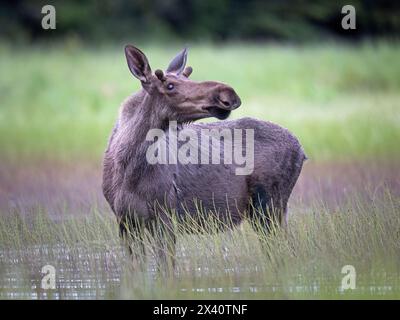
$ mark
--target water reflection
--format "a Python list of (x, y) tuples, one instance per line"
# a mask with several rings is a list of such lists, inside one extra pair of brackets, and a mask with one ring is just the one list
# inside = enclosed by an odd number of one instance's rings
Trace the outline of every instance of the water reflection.
[[(124, 279), (124, 264), (127, 260), (126, 252), (119, 246), (81, 246), (71, 247), (63, 245), (47, 246), (33, 246), (22, 250), (0, 249), (0, 299), (104, 299), (121, 298), (121, 286)], [(184, 297), (189, 294), (210, 294), (214, 297), (228, 295), (233, 297), (245, 294), (250, 298), (264, 293), (263, 297), (274, 296), (279, 293), (281, 297), (289, 297), (294, 294), (314, 295), (343, 296), (347, 293), (340, 290), (339, 286), (323, 286), (319, 284), (303, 285), (290, 284), (286, 285), (255, 283), (243, 281), (240, 286), (229, 285), (223, 286), (198, 285), (194, 287), (187, 286), (184, 281), (177, 291), (177, 297)], [(357, 284), (357, 293), (373, 296), (397, 295), (399, 290), (396, 286), (375, 284), (369, 285)], [(44, 265), (51, 265), (55, 267), (56, 273), (56, 290), (45, 290), (40, 287), (43, 276), (41, 270)], [(211, 267), (205, 266), (191, 268), (191, 274), (198, 278), (206, 278), (214, 273)], [(142, 274), (151, 286), (156, 276), (155, 261), (150, 261), (146, 272)], [(252, 273), (259, 269), (258, 265), (251, 268), (227, 268), (224, 273), (240, 275)], [(190, 270), (190, 266), (182, 262), (175, 275), (175, 280), (179, 282), (179, 278)], [(181, 259), (185, 258), (180, 251)]]
[[(121, 247), (102, 249), (79, 247), (70, 249), (65, 246), (57, 245), (53, 246), (35, 246), (20, 250), (0, 250), (0, 268), (1, 272), (0, 285), (0, 299), (36, 299), (41, 298), (64, 299), (82, 299), (105, 298), (114, 296), (120, 285), (121, 273), (121, 262), (125, 256)], [(51, 265), (55, 267), (56, 273), (56, 290), (44, 290), (41, 286), (41, 281), (44, 276), (41, 272), (43, 265)]]

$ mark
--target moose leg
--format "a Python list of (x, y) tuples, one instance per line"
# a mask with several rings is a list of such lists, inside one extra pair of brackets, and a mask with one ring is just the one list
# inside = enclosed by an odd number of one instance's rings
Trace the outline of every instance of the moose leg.
[(269, 253), (269, 244), (268, 239), (269, 235), (275, 233), (280, 226), (285, 226), (284, 222), (286, 209), (286, 203), (280, 193), (277, 185), (273, 185), (272, 187), (265, 188), (260, 185), (253, 190), (255, 191), (252, 196), (252, 203), (249, 210), (249, 221), (253, 229), (258, 234), (263, 251)]
[(272, 202), (272, 198), (270, 194), (267, 194), (266, 189), (261, 185), (257, 185), (254, 189), (251, 200), (251, 205), (249, 211), (250, 224), (256, 233), (261, 236), (262, 239), (269, 234), (271, 228), (273, 209)]
[(154, 238), (154, 251), (156, 255), (157, 263), (158, 270), (164, 272), (169, 273), (174, 271), (175, 263), (175, 251), (176, 237), (171, 218), (165, 216), (154, 221), (150, 229)]
[(119, 222), (119, 226), (120, 236), (124, 244), (128, 249), (130, 254), (134, 261), (140, 265), (144, 264), (146, 260), (146, 255), (144, 241), (144, 230), (143, 225), (133, 218), (126, 215)]

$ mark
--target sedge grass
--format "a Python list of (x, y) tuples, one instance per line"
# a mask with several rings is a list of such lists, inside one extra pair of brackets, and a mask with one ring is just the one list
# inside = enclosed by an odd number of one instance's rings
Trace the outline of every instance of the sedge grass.
[[(181, 299), (202, 298), (394, 298), (400, 298), (400, 271), (399, 267), (400, 219), (399, 210), (400, 200), (387, 189), (380, 198), (367, 198), (352, 194), (336, 211), (319, 205), (292, 213), (287, 230), (277, 229), (272, 233), (256, 235), (247, 222), (232, 231), (220, 233), (179, 233), (177, 244), (177, 262), (174, 270), (167, 274), (160, 274), (156, 268), (154, 255), (155, 239), (147, 236), (143, 239), (149, 257), (145, 266), (135, 264), (120, 242), (117, 224), (114, 217), (96, 211), (85, 217), (77, 217), (53, 222), (46, 213), (38, 210), (30, 216), (13, 213), (0, 220), (0, 238), (2, 285), (0, 296), (8, 299), (12, 293), (27, 298), (127, 298), (138, 299), (177, 298)], [(54, 265), (58, 273), (56, 289), (48, 291), (40, 289), (41, 267), (48, 264)], [(341, 291), (342, 269), (346, 264), (354, 266), (357, 274), (355, 290)], [(19, 279), (18, 290), (7, 285), (9, 278)], [(214, 223), (208, 219), (202, 223), (212, 228)], [(192, 224), (184, 228), (193, 228)]]

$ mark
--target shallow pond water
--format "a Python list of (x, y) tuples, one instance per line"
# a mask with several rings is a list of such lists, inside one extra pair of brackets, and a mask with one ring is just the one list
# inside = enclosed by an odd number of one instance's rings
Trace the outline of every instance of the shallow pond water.
[[(0, 250), (0, 299), (95, 299), (136, 298), (126, 292), (134, 288), (124, 285), (124, 262), (126, 262), (126, 253), (121, 247), (105, 248), (82, 247), (68, 248), (61, 245), (53, 246), (34, 246), (21, 250)], [(253, 298), (276, 298), (311, 297), (346, 298), (348, 294), (333, 284), (325, 286), (320, 283), (303, 284), (289, 283), (285, 285), (281, 283), (266, 283), (250, 281), (239, 281), (240, 285), (233, 285), (229, 282), (224, 286), (213, 286), (212, 277), (211, 280), (194, 287), (182, 281), (176, 288), (176, 298), (200, 298), (206, 296), (210, 298), (240, 297)], [(369, 285), (361, 284), (354, 293), (356, 297), (400, 297), (400, 289), (395, 286), (384, 284), (375, 284)], [(56, 271), (55, 281), (55, 289), (42, 289), (42, 281), (45, 275), (41, 269), (46, 265), (53, 265)], [(154, 285), (157, 274), (154, 261), (150, 261), (142, 275), (149, 286)], [(207, 278), (211, 272), (210, 268), (204, 266), (192, 271), (195, 278)], [(226, 274), (257, 272), (257, 266), (251, 268), (239, 270), (225, 269)], [(175, 275), (175, 280), (179, 283), (181, 276), (178, 271)], [(146, 295), (139, 295), (137, 298), (146, 298)]]

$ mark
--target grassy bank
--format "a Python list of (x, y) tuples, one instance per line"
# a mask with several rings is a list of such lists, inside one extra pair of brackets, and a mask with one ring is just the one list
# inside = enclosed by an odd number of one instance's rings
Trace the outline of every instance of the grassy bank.
[[(387, 43), (367, 44), (355, 47), (331, 44), (301, 47), (266, 45), (259, 46), (239, 44), (220, 47), (204, 46), (195, 46), (190, 49), (188, 64), (194, 67), (193, 80), (218, 80), (231, 84), (242, 98), (243, 105), (233, 113), (233, 117), (251, 116), (276, 122), (288, 128), (298, 136), (310, 158), (321, 160), (355, 157), (397, 156), (399, 152), (397, 145), (400, 138), (399, 118), (400, 80), (399, 45)], [(11, 48), (3, 44), (0, 49), (0, 143), (3, 158), (20, 159), (24, 157), (67, 159), (74, 157), (98, 159), (103, 151), (110, 131), (117, 115), (118, 106), (125, 97), (139, 88), (139, 82), (132, 77), (127, 68), (122, 48), (83, 48), (70, 45), (50, 48), (38, 47)], [(162, 48), (151, 46), (143, 46), (153, 68), (165, 67), (177, 51), (178, 47)]]

